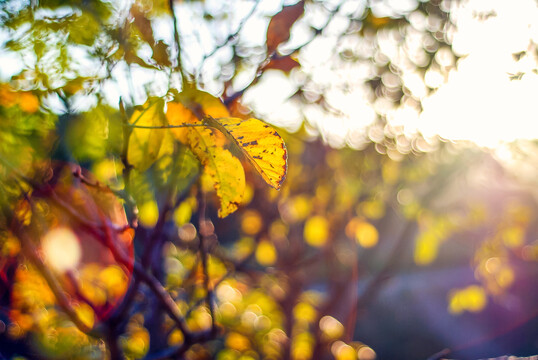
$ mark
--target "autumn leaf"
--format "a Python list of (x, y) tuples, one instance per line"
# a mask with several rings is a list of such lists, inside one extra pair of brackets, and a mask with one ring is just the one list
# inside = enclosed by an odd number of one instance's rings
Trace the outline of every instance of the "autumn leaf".
[(267, 53), (272, 54), (277, 49), (278, 45), (288, 40), (290, 36), (290, 29), (295, 22), (304, 12), (304, 1), (299, 1), (298, 3), (290, 6), (284, 6), (280, 12), (273, 16), (269, 24), (267, 32), (267, 38), (266, 42), (267, 46)]
[[(144, 171), (150, 167), (158, 158), (165, 133), (160, 129), (133, 128), (129, 141), (127, 157), (128, 162), (140, 171)], [(131, 125), (142, 126), (164, 126), (166, 120), (163, 111), (164, 101), (159, 98), (149, 98), (144, 105), (135, 110), (129, 121)]]
[(170, 59), (169, 61), (168, 45), (161, 40), (160, 40), (152, 47), (153, 49), (153, 54), (152, 59), (159, 65), (168, 67), (171, 66)]
[(195, 89), (186, 89), (178, 95), (178, 99), (184, 106), (190, 110), (200, 119), (209, 116), (216, 118), (226, 117), (230, 116), (227, 108), (219, 99), (206, 92)]
[(144, 41), (146, 41), (152, 48), (155, 43), (154, 35), (152, 29), (151, 22), (146, 16), (139, 3), (135, 2), (131, 8), (130, 13), (134, 20), (134, 24), (138, 29)]
[(287, 151), (283, 140), (275, 130), (269, 125), (255, 118), (250, 118), (246, 120), (235, 118), (221, 118), (217, 119), (209, 118), (206, 120), (209, 125), (218, 129), (226, 135), (235, 143), (266, 182), (268, 184), (276, 189), (280, 188), (282, 183), (285, 178), (287, 170)]
[(294, 68), (300, 66), (300, 64), (294, 59), (290, 56), (287, 56), (283, 57), (276, 57), (272, 59), (262, 68), (263, 70), (274, 69), (283, 71), (284, 73), (288, 73)]
[[(219, 217), (224, 217), (234, 212), (238, 207), (241, 202), (245, 187), (245, 177), (243, 168), (241, 162), (220, 144), (218, 137), (207, 127), (199, 126), (201, 127), (191, 127), (172, 129), (175, 137), (190, 148), (202, 165), (206, 174), (212, 179), (214, 188), (220, 201), (220, 208), (218, 212)], [(168, 102), (167, 118), (170, 125), (193, 124), (200, 123), (198, 124), (203, 125), (202, 121), (197, 118), (191, 110), (179, 102)], [(191, 101), (190, 106), (198, 105), (200, 109), (204, 108), (201, 104), (193, 102), (197, 96), (187, 96), (183, 98), (184, 102)], [(207, 110), (213, 113), (219, 113), (212, 111), (211, 104), (205, 104)], [(206, 97), (205, 95), (196, 94), (199, 96)]]

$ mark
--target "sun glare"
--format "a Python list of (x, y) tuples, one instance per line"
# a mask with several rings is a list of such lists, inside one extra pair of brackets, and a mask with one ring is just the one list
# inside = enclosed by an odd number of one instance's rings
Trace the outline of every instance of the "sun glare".
[(70, 229), (61, 227), (51, 230), (42, 238), (42, 249), (46, 260), (52, 268), (61, 273), (66, 271), (75, 269), (79, 263), (82, 255), (79, 241), (76, 235)]
[[(537, 65), (531, 54), (532, 41), (538, 41), (538, 28), (535, 23), (538, 13), (536, 3), (530, 0), (520, 0), (511, 2), (495, 1), (471, 0), (456, 12), (458, 32), (454, 35), (453, 50), (463, 56), (456, 69), (450, 73), (447, 83), (443, 85), (431, 96), (423, 100), (423, 111), (417, 128), (425, 135), (438, 135), (451, 140), (470, 140), (481, 146), (496, 147), (503, 142), (508, 142), (520, 139), (529, 139), (538, 137), (538, 127), (534, 125), (535, 98), (538, 88), (538, 77), (532, 69)], [(520, 59), (513, 54), (522, 54)]]

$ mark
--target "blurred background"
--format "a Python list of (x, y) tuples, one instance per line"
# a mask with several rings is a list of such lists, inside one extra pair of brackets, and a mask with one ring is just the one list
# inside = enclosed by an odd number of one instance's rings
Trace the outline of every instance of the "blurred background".
[[(182, 75), (223, 101), (234, 117), (256, 117), (276, 126), (288, 150), (288, 175), (280, 191), (270, 189), (247, 170), (247, 189), (241, 209), (225, 219), (216, 218), (217, 205), (209, 202), (207, 226), (215, 237), (208, 271), (214, 291), (217, 321), (227, 329), (222, 336), (204, 347), (194, 347), (185, 356), (190, 359), (328, 358), (345, 359), (479, 359), (506, 355), (529, 356), (538, 354), (538, 167), (538, 118), (534, 101), (538, 90), (538, 6), (534, 0), (423, 0), (174, 1), (182, 49), (174, 48), (174, 27), (166, 1), (20, 1), (0, 3), (0, 69), (2, 118), (0, 155), (23, 170), (28, 164), (26, 155), (74, 162), (91, 171), (101, 183), (122, 188), (117, 160), (121, 141), (120, 98), (128, 108), (143, 104), (150, 96), (166, 97), (171, 88), (181, 88), (183, 79), (172, 69), (182, 67)], [(203, 225), (198, 225), (199, 199), (190, 193), (174, 212), (164, 232), (169, 240), (163, 250), (164, 285), (176, 298), (193, 329), (206, 329), (210, 310), (196, 301), (205, 296), (195, 290), (201, 282), (196, 254)], [(28, 343), (45, 359), (75, 356), (99, 358), (103, 347), (74, 336), (63, 342), (58, 334), (63, 325), (58, 320), (49, 334), (43, 318), (20, 316), (29, 310), (20, 293), (39, 298), (39, 287), (5, 286), (2, 295), (0, 354), (27, 356), (24, 349)], [(162, 202), (159, 185), (161, 170), (156, 168), (134, 180), (132, 196), (139, 205), (141, 229), (154, 227)], [(121, 342), (129, 359), (148, 355), (150, 330), (144, 319), (149, 304), (142, 304), (131, 316)], [(17, 252), (15, 244), (4, 236), (1, 244), (4, 257)], [(168, 344), (182, 343), (181, 335), (172, 329), (167, 334)], [(29, 308), (54, 306), (52, 301), (34, 302)], [(7, 260), (2, 262), (2, 274), (10, 272)], [(43, 129), (55, 129), (56, 134), (44, 133)], [(117, 280), (131, 274), (119, 272)]]

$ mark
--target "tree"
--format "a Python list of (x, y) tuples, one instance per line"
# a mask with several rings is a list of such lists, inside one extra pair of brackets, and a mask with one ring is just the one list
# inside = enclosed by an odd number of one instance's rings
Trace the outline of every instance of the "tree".
[[(356, 321), (383, 287), (386, 278), (402, 268), (401, 254), (411, 250), (416, 265), (432, 264), (442, 244), (452, 236), (491, 226), (495, 221), (481, 217), (479, 204), (440, 206), (435, 202), (450, 191), (452, 177), (463, 167), (458, 156), (483, 163), (483, 154), (457, 153), (451, 145), (415, 135), (411, 138), (388, 124), (383, 108), (359, 134), (339, 142), (327, 137), (333, 146), (349, 145), (362, 150), (334, 150), (312, 137), (323, 132), (312, 113), (331, 116), (347, 110), (335, 100), (358, 85), (375, 101), (420, 109), (420, 98), (401, 80), (409, 67), (422, 76), (431, 68), (446, 75), (458, 57), (450, 52), (451, 17), (446, 2), (423, 2), (381, 16), (378, 4), (363, 5), (345, 2), (302, 1), (263, 11), (264, 2), (214, 4), (200, 1), (138, 1), (134, 2), (75, 1), (5, 2), (1, 6), (1, 21), (8, 38), (3, 47), (21, 63), (1, 89), (0, 165), (2, 320), (5, 328), (0, 355), (33, 358), (185, 358), (189, 359), (304, 358), (372, 359), (376, 352), (356, 338)], [(489, 296), (506, 293), (515, 276), (509, 258), (525, 246), (524, 234), (532, 222), (525, 203), (505, 210), (503, 222), (474, 258), (484, 283), (453, 290), (448, 309), (455, 314), (483, 310)], [(266, 81), (277, 78), (292, 84), (288, 95), (307, 120), (293, 135), (259, 120), (262, 116), (246, 105)], [(308, 55), (324, 41), (335, 51), (325, 58), (335, 71), (364, 66), (366, 76), (326, 80)], [(263, 39), (251, 40), (267, 10)], [(388, 40), (398, 44), (396, 54), (384, 50)], [(487, 272), (486, 263), (496, 257), (496, 272)], [(438, 52), (452, 56), (452, 61), (440, 62)], [(418, 30), (425, 18), (431, 26)], [(370, 277), (363, 290), (359, 281)]]

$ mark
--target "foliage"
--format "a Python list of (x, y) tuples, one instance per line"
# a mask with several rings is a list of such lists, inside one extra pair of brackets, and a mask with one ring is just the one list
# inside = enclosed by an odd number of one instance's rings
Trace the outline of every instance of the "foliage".
[[(0, 4), (0, 20), (8, 39), (2, 47), (20, 60), (21, 68), (0, 86), (0, 301), (0, 356), (33, 358), (224, 359), (375, 359), (375, 340), (364, 339), (358, 322), (382, 289), (386, 279), (402, 271), (430, 266), (441, 259), (442, 246), (455, 238), (477, 237), (472, 249), (459, 253), (475, 267), (476, 281), (454, 285), (446, 294), (445, 311), (455, 315), (480, 312), (492, 301), (503, 301), (517, 278), (517, 265), (537, 262), (536, 244), (530, 241), (536, 215), (523, 190), (508, 204), (490, 204), (487, 198), (468, 193), (467, 202), (452, 201), (459, 192), (452, 179), (491, 159), (482, 153), (390, 127), (383, 105), (362, 133), (343, 142), (351, 148), (333, 149), (320, 140), (324, 127), (310, 114), (340, 115), (335, 88), (365, 87), (373, 102), (420, 108), (421, 97), (403, 81), (410, 68), (421, 77), (432, 68), (446, 75), (454, 63), (440, 60), (450, 47), (451, 18), (445, 2), (419, 2), (410, 10), (381, 17), (374, 6), (307, 0), (281, 6), (264, 19), (267, 29), (261, 43), (249, 42), (246, 26), (262, 16), (255, 1), (238, 21), (233, 14), (243, 3), (212, 4), (202, 1), (51, 1), (6, 1)], [(293, 134), (258, 119), (260, 114), (247, 106), (249, 92), (274, 75), (296, 82), (289, 99), (296, 102), (305, 119)], [(322, 39), (335, 39), (334, 67), (364, 66), (366, 78), (325, 79), (309, 62), (308, 51)], [(385, 54), (386, 39), (394, 39), (399, 51)], [(191, 17), (200, 29), (186, 29)], [(428, 26), (419, 27), (417, 18), (428, 19)], [(308, 37), (301, 43), (300, 31)]]

